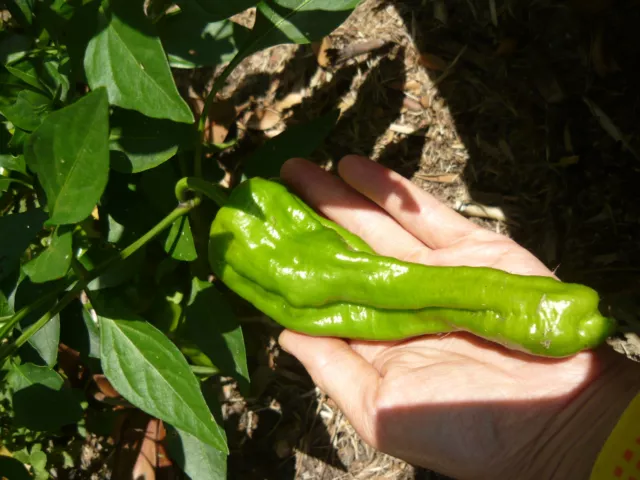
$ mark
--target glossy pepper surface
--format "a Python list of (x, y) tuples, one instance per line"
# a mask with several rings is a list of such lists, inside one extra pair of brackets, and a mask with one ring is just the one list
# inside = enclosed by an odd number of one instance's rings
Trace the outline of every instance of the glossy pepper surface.
[(399, 340), (421, 335), (463, 330), (508, 347), (537, 355), (557, 357), (566, 356), (600, 345), (613, 331), (615, 322), (598, 311), (599, 296), (595, 291), (583, 285), (564, 283), (549, 277), (513, 275), (496, 269), (476, 267), (437, 267), (405, 262), (376, 254), (363, 240), (321, 216), (277, 181), (253, 178), (236, 187), (213, 221), (210, 232), (209, 261), (214, 272), (227, 286), (284, 327), (306, 334), (368, 340)]

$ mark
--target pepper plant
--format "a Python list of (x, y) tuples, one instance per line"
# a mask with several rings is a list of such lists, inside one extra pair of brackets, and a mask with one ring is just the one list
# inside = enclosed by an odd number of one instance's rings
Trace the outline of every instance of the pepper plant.
[[(1, 437), (0, 473), (12, 471), (12, 478), (30, 478), (18, 460), (25, 461), (36, 478), (48, 478), (46, 449), (27, 444), (47, 432), (55, 438), (75, 425), (80, 432), (94, 405), (60, 362), (61, 351), (77, 353), (84, 370), (105, 377), (129, 404), (163, 421), (168, 428), (168, 453), (191, 478), (223, 478), (228, 448), (215, 400), (217, 391), (203, 380), (217, 374), (233, 377), (245, 389), (249, 380), (243, 334), (224, 291), (218, 287), (207, 260), (208, 229), (230, 187), (220, 185), (224, 174), (217, 159), (220, 153), (233, 146), (233, 137), (221, 146), (205, 141), (205, 121), (230, 73), (245, 57), (277, 44), (317, 42), (344, 21), (360, 0), (28, 0), (6, 1), (0, 33), (0, 249), (0, 390), (9, 421), (2, 429), (30, 432), (18, 453)], [(336, 123), (337, 113), (330, 112), (306, 125), (292, 127), (237, 161), (242, 178), (277, 176), (280, 165), (290, 156), (310, 154)], [(175, 71), (223, 65), (200, 112), (191, 110), (174, 82)], [(256, 6), (255, 24), (251, 29), (238, 25), (230, 17)]]

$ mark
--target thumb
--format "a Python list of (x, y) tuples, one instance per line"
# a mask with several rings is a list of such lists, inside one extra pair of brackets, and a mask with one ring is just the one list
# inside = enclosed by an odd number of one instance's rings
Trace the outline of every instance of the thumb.
[(374, 405), (380, 379), (379, 373), (362, 357), (357, 353), (343, 340), (325, 337), (313, 337), (286, 330), (280, 334), (279, 342), (283, 349), (298, 359), (309, 373), (316, 385), (329, 395), (335, 402), (364, 440), (370, 443), (374, 440)]

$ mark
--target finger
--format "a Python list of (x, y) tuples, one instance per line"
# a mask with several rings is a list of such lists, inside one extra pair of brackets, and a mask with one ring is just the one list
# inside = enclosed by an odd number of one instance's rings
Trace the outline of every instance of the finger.
[(447, 247), (480, 228), (469, 221), (400, 175), (364, 157), (352, 155), (342, 159), (337, 167), (340, 175), (347, 183), (381, 207), (416, 238), (435, 249)]
[(370, 441), (374, 438), (373, 423), (373, 403), (376, 397), (380, 377), (377, 371), (359, 355), (349, 347), (345, 341), (333, 338), (319, 337), (312, 337), (285, 330), (280, 335), (279, 342), (283, 349), (298, 359), (311, 376), (315, 384), (331, 397), (363, 438)]
[(306, 202), (329, 218), (360, 237), (379, 254), (412, 261), (425, 261), (428, 250), (425, 245), (404, 229), (398, 223), (379, 207), (355, 191), (338, 178), (328, 173), (309, 161), (301, 159), (291, 159), (284, 164), (281, 170), (281, 176)]

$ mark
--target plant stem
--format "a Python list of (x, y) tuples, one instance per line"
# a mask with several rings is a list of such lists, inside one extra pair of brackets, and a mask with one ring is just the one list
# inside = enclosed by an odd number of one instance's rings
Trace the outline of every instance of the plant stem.
[(0, 328), (0, 339), (4, 339), (11, 330), (21, 321), (27, 316), (34, 311), (36, 311), (41, 307), (45, 305), (49, 302), (54, 301), (60, 293), (62, 291), (66, 288), (66, 286), (62, 286), (41, 297), (33, 303), (23, 308), (16, 313), (5, 323)]
[[(58, 303), (36, 322), (25, 329), (15, 342), (3, 346), (0, 352), (0, 362), (13, 353), (25, 343), (52, 318), (59, 313), (93, 280), (110, 268), (114, 264), (125, 260), (164, 230), (171, 226), (176, 219), (186, 214), (196, 207), (202, 202), (198, 197), (187, 202), (183, 202), (151, 229), (141, 237), (123, 250), (117, 255), (108, 259), (90, 271), (71, 288)], [(34, 303), (20, 310), (0, 329), (0, 339), (19, 322), (30, 313), (56, 297), (62, 288), (43, 297)]]
[(198, 122), (198, 133), (199, 141), (196, 143), (194, 161), (194, 175), (200, 179), (202, 176), (202, 159), (206, 120), (208, 117), (211, 106), (217, 94), (222, 88), (227, 79), (233, 70), (245, 56), (238, 53), (231, 61), (215, 81), (210, 92), (207, 96)]
[(210, 375), (214, 375), (220, 373), (219, 369), (215, 367), (204, 366), (194, 365), (189, 365), (191, 370), (194, 374)]
[(188, 192), (193, 192), (204, 195), (210, 199), (220, 207), (222, 207), (227, 201), (229, 194), (227, 190), (219, 185), (214, 184), (200, 178), (194, 177), (186, 177), (181, 179), (176, 183), (175, 190), (175, 195), (179, 202), (183, 202), (188, 201)]

